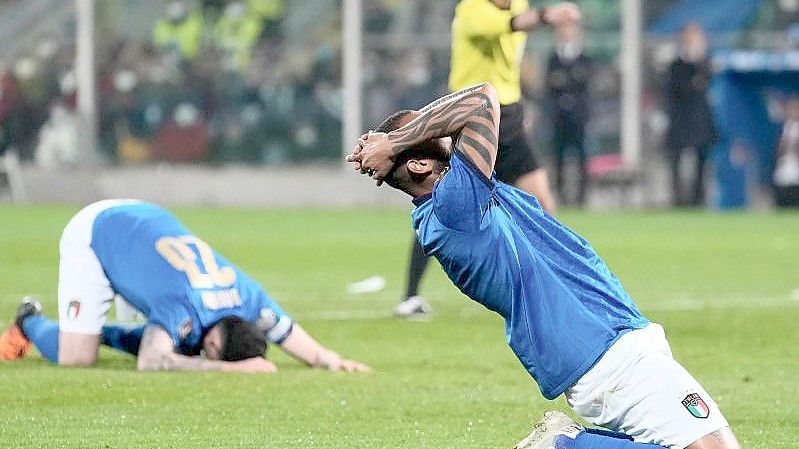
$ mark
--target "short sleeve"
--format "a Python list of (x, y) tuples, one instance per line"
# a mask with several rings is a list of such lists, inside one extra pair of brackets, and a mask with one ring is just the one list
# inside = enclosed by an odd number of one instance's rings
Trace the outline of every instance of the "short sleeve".
[(490, 2), (483, 0), (467, 0), (460, 3), (456, 9), (456, 16), (457, 22), (463, 29), (466, 35), (473, 36), (495, 36), (511, 32), (511, 20), (514, 15), (510, 10), (504, 10), (499, 8)]
[(449, 172), (436, 185), (433, 192), (433, 211), (440, 222), (445, 226), (451, 229), (463, 231), (474, 231), (479, 230), (483, 221), (483, 217), (489, 206), (495, 185), (493, 179), (488, 179), (470, 160), (456, 151), (451, 158)]
[(263, 329), (267, 338), (271, 343), (282, 344), (289, 335), (293, 329), (294, 321), (269, 295), (262, 291), (260, 297), (259, 304), (260, 308), (256, 311), (258, 315), (255, 320), (259, 328)]

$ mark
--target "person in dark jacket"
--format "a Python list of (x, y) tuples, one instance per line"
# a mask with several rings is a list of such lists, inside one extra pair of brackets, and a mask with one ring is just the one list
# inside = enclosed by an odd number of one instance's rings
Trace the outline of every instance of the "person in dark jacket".
[(785, 117), (776, 152), (775, 169), (773, 175), (775, 202), (777, 207), (799, 207), (799, 97), (791, 97), (785, 107)]
[[(712, 76), (710, 63), (707, 54), (707, 46), (705, 36), (701, 26), (695, 23), (690, 23), (683, 28), (681, 36), (681, 51), (679, 57), (669, 66), (667, 85), (668, 112), (670, 120), (670, 126), (667, 137), (667, 144), (673, 191), (672, 201), (674, 206), (700, 206), (704, 204), (705, 195), (704, 168), (710, 148), (716, 141), (716, 133), (712, 115), (707, 96)], [(687, 196), (682, 190), (681, 156), (692, 152), (695, 156), (696, 163), (691, 192)]]
[(587, 187), (587, 159), (585, 145), (585, 130), (589, 117), (589, 96), (588, 85), (592, 70), (592, 60), (583, 53), (581, 30), (579, 23), (560, 25), (556, 31), (556, 46), (549, 58), (546, 81), (549, 97), (554, 110), (554, 133), (553, 137), (556, 171), (556, 187), (563, 202), (568, 203), (564, 195), (564, 159), (571, 150), (576, 154), (579, 162), (579, 186), (576, 201), (580, 206), (584, 204)]

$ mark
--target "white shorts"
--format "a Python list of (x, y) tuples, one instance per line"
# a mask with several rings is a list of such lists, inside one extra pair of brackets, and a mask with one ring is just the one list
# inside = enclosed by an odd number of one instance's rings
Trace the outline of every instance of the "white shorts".
[(62, 234), (59, 246), (60, 254), (58, 292), (59, 331), (73, 333), (99, 335), (114, 297), (114, 292), (96, 255), (91, 247), (93, 226), (97, 216), (106, 209), (123, 204), (137, 202), (137, 200), (103, 200), (89, 205), (80, 211), (69, 221)]
[(662, 327), (653, 323), (643, 329), (631, 331), (621, 337), (603, 356), (592, 369), (565, 393), (568, 404), (579, 415), (593, 424), (629, 435), (637, 442), (658, 444), (666, 447), (682, 449), (706, 435), (728, 426), (727, 422), (716, 403), (702, 387), (673, 357)]

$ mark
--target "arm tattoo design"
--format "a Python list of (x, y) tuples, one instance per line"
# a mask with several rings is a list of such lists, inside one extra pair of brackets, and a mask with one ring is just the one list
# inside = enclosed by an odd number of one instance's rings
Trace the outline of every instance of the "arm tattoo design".
[(470, 156), (479, 156), (486, 165), (492, 167), (498, 141), (494, 104), (489, 96), (482, 92), (484, 86), (480, 85), (451, 94), (433, 102), (421, 110), (422, 114), (407, 125), (392, 132), (388, 139), (396, 145), (395, 155), (424, 140), (461, 133), (456, 148)]
[(480, 85), (472, 86), (456, 92), (451, 93), (432, 102), (420, 109), (419, 112), (423, 114), (429, 111), (442, 104), (456, 99), (460, 97), (463, 97), (476, 92), (478, 92), (485, 86), (482, 84)]

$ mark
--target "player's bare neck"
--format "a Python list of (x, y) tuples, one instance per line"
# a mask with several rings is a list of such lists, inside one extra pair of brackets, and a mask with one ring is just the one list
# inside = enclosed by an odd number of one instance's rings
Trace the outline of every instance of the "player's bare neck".
[(429, 194), (433, 192), (432, 183), (429, 187), (420, 185), (420, 186), (413, 188), (411, 192), (410, 190), (408, 193), (415, 199)]

